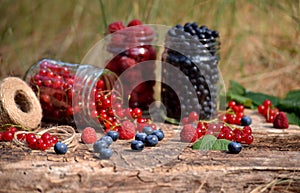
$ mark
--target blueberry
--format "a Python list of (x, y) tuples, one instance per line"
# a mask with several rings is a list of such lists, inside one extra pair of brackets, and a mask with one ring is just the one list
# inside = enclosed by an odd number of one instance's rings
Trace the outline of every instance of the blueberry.
[(54, 151), (55, 149), (56, 154), (65, 154), (66, 153), (68, 149), (67, 145), (61, 142), (57, 142), (54, 146)]
[(119, 137), (119, 133), (116, 131), (109, 131), (106, 133), (108, 134), (106, 135), (111, 137), (113, 141), (116, 141)]
[(99, 153), (100, 153), (100, 154), (99, 158), (102, 159), (109, 159), (113, 154), (113, 150), (110, 148), (102, 148)]
[(252, 121), (252, 119), (248, 116), (243, 116), (241, 120), (241, 125), (243, 126), (247, 126), (251, 125)]
[(152, 127), (148, 126), (145, 126), (142, 131), (142, 132), (148, 134), (146, 135), (150, 135), (153, 131)]
[(106, 136), (101, 137), (100, 140), (105, 141), (109, 147), (111, 145), (113, 141), (112, 137), (106, 135)]
[(100, 153), (102, 149), (107, 148), (108, 148), (108, 145), (106, 141), (102, 140), (98, 140), (93, 144), (93, 148), (94, 152), (99, 153)]
[(158, 144), (158, 137), (155, 135), (148, 135), (145, 140), (146, 146), (154, 146)]
[(229, 153), (236, 154), (237, 154), (241, 151), (242, 147), (242, 145), (240, 143), (236, 142), (230, 142), (228, 145), (228, 147)]
[(131, 142), (131, 148), (132, 150), (136, 150), (140, 151), (144, 149), (144, 143), (143, 142), (138, 140), (135, 140)]
[(137, 133), (135, 136), (135, 140), (136, 140), (140, 141), (145, 142), (145, 140), (147, 136), (147, 134), (145, 133)]
[(160, 140), (164, 139), (164, 132), (161, 130), (157, 130), (153, 131), (154, 132), (150, 135), (156, 135), (158, 139), (158, 141), (162, 141)]

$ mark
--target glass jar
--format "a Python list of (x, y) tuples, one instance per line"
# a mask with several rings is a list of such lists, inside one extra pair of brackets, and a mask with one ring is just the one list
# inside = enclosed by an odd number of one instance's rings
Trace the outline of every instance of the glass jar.
[(165, 49), (162, 55), (162, 75), (161, 94), (161, 98), (166, 110), (166, 116), (179, 122), (182, 118), (187, 116), (190, 112), (194, 111), (198, 113), (200, 119), (207, 120), (213, 118), (217, 115), (219, 78), (219, 73), (218, 66), (220, 45), (218, 32), (210, 30), (205, 26), (199, 26), (195, 23), (188, 23), (183, 26), (179, 25), (170, 29), (166, 35), (165, 44)]
[(110, 35), (109, 42), (106, 48), (108, 52), (113, 55), (111, 60), (107, 63), (106, 68), (116, 73), (122, 83), (124, 92), (123, 99), (124, 101), (128, 101), (128, 106), (132, 108), (138, 107), (143, 110), (144, 114), (147, 114), (149, 107), (154, 101), (155, 70), (156, 48), (151, 44), (155, 38), (155, 32), (149, 25), (136, 25), (116, 31)]
[(117, 93), (121, 93), (121, 87), (119, 82), (117, 82), (117, 76), (112, 72), (106, 69), (101, 69), (95, 66), (87, 65), (72, 64), (48, 59), (43, 59), (36, 64), (32, 65), (25, 75), (24, 79), (29, 84), (40, 100), (43, 111), (43, 120), (54, 123), (74, 125), (78, 129), (82, 129), (88, 126), (92, 126), (96, 128), (101, 128), (101, 121), (99, 118), (101, 103), (100, 98), (109, 93), (115, 93), (108, 96), (113, 96)]

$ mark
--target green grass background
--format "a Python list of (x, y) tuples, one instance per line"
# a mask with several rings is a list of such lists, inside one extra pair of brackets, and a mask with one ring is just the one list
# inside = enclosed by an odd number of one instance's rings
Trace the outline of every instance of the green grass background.
[(228, 85), (229, 80), (235, 80), (251, 90), (282, 96), (290, 90), (300, 89), (300, 15), (300, 9), (299, 0), (159, 0), (50, 0), (46, 1), (40, 0), (0, 0), (0, 79), (9, 76), (23, 76), (28, 67), (42, 58), (50, 58), (73, 63), (79, 63), (88, 50), (98, 40), (104, 37), (105, 28), (108, 23), (119, 20), (125, 23), (137, 17), (147, 24), (161, 24), (169, 26), (196, 21), (201, 25), (205, 25), (220, 32), (221, 40), (221, 60), (219, 66), (226, 85)]

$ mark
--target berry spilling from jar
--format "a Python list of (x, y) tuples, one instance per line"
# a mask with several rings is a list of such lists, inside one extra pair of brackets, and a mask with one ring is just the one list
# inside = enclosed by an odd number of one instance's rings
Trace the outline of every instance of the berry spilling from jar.
[(148, 26), (142, 24), (140, 20), (135, 19), (128, 23), (127, 28), (121, 21), (113, 22), (108, 26), (107, 33), (111, 34), (111, 39), (107, 47), (107, 50), (114, 55), (113, 59), (107, 63), (106, 68), (117, 74), (119, 76), (123, 86), (123, 100), (127, 101), (129, 97), (128, 106), (132, 108), (138, 107), (145, 111), (147, 111), (150, 105), (154, 101), (155, 69), (154, 60), (156, 60), (156, 49), (151, 44), (155, 35), (154, 31)]

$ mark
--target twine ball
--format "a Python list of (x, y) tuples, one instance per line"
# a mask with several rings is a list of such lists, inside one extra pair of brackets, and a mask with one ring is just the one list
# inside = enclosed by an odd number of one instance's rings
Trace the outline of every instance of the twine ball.
[(35, 129), (40, 125), (42, 117), (42, 110), (41, 105), (38, 99), (32, 89), (22, 79), (15, 77), (9, 77), (4, 79), (0, 84), (0, 125), (9, 124), (13, 124), (20, 125), (29, 129)]

